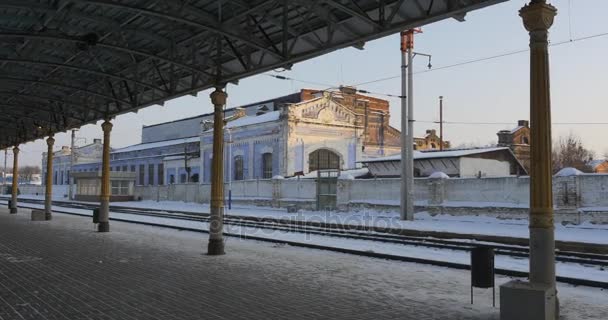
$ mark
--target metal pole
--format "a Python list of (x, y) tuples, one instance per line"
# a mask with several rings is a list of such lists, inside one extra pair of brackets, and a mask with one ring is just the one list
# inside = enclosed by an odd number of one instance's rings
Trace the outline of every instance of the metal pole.
[(402, 79), (401, 88), (401, 179), (400, 190), (401, 195), (400, 202), (400, 217), (403, 221), (408, 219), (407, 202), (407, 185), (406, 181), (407, 173), (406, 161), (407, 157), (407, 150), (408, 146), (407, 141), (408, 124), (407, 101), (406, 97), (407, 95), (407, 82), (406, 78), (407, 60), (407, 40), (408, 35), (405, 31), (401, 31), (401, 81)]
[(224, 122), (222, 109), (226, 102), (227, 96), (222, 87), (216, 87), (215, 91), (211, 93), (210, 97), (214, 106), (213, 150), (211, 186), (211, 200), (210, 213), (209, 232), (208, 255), (220, 255), (225, 254), (224, 248), (223, 233), (224, 203), (224, 134)]
[[(408, 142), (407, 151), (407, 194), (407, 220), (414, 220), (413, 189), (413, 179), (414, 169), (413, 148), (414, 140), (413, 138), (414, 120), (413, 80), (413, 45), (408, 51), (408, 64), (407, 68), (408, 76), (408, 90), (407, 88), (408, 96), (407, 95), (408, 103), (408, 127), (407, 144)], [(413, 37), (413, 32), (411, 36)]]
[(440, 101), (440, 141), (440, 150), (443, 150), (443, 144), (444, 146), (443, 137), (443, 96), (441, 96), (439, 97)]
[(72, 191), (73, 186), (72, 179), (71, 177), (73, 173), (73, 166), (75, 154), (75, 134), (76, 130), (74, 129), (73, 128), (71, 135), (71, 140), (70, 161), (70, 168), (68, 177), (69, 187), (68, 194), (68, 198), (73, 201), (73, 189)]

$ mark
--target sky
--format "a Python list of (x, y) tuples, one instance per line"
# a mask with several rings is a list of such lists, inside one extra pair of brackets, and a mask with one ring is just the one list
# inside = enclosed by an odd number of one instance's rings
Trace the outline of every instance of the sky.
[[(515, 128), (517, 119), (529, 119), (529, 52), (524, 52), (457, 66), (453, 65), (527, 49), (529, 39), (517, 11), (527, 2), (522, 0), (511, 1), (469, 13), (464, 23), (451, 19), (423, 27), (423, 33), (416, 36), (414, 51), (432, 55), (432, 69), (427, 69), (428, 60), (422, 56), (416, 57), (414, 63), (415, 136), (422, 136), (426, 129), (436, 129), (439, 116), (438, 97), (444, 95), (444, 122), (470, 122), (466, 124), (444, 124), (444, 137), (454, 145), (485, 145), (497, 142), (496, 131)], [(579, 136), (587, 147), (595, 152), (598, 159), (608, 152), (608, 140), (604, 137), (608, 129), (608, 111), (603, 95), (608, 83), (608, 64), (605, 60), (608, 52), (608, 25), (605, 21), (608, 4), (607, 0), (552, 0), (552, 4), (558, 8), (558, 14), (550, 31), (551, 87), (553, 131), (553, 139), (572, 133)], [(341, 85), (355, 85), (359, 89), (400, 96), (401, 81), (399, 77), (401, 60), (398, 34), (365, 43), (365, 50), (347, 48), (297, 64), (292, 69), (279, 73), (296, 81), (280, 80), (268, 76), (271, 72), (244, 79), (237, 85), (228, 85), (228, 108), (293, 93), (302, 88), (324, 89)], [(137, 112), (119, 116), (115, 119), (111, 139), (111, 147), (123, 147), (141, 142), (141, 127), (196, 115), (213, 111), (209, 96), (210, 91), (202, 91), (196, 96), (187, 96), (166, 102), (164, 106), (152, 106)], [(42, 140), (21, 145), (20, 165), (41, 165), (42, 152), (46, 151), (46, 143)], [(103, 136), (99, 124), (83, 126), (77, 133), (77, 145), (83, 145)], [(390, 100), (391, 126), (400, 127), (400, 100), (379, 95), (377, 97)], [(55, 150), (70, 144), (70, 133), (55, 134)], [(390, 77), (394, 78), (362, 85), (360, 84)], [(607, 124), (577, 124), (602, 121)], [(12, 158), (9, 151), (8, 161), (10, 167)]]

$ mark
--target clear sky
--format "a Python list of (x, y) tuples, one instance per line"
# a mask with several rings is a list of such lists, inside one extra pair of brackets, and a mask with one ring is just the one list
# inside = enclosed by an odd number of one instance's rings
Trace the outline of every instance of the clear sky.
[[(426, 129), (437, 128), (436, 124), (423, 121), (438, 121), (438, 96), (444, 95), (444, 120), (448, 122), (496, 122), (513, 124), (448, 124), (444, 126), (444, 136), (455, 145), (496, 143), (498, 130), (514, 128), (517, 119), (529, 119), (529, 56), (526, 52), (470, 64), (442, 69), (442, 67), (528, 48), (528, 37), (517, 11), (527, 2), (522, 0), (512, 0), (492, 7), (469, 13), (463, 23), (452, 19), (423, 27), (423, 33), (417, 36), (415, 51), (432, 55), (433, 70), (415, 74), (415, 103), (416, 135), (422, 135)], [(608, 89), (608, 34), (585, 40), (575, 41), (551, 47), (551, 83), (554, 137), (571, 133), (579, 135), (587, 146), (596, 152), (596, 157), (600, 157), (608, 151), (608, 125), (569, 125), (560, 123), (583, 122), (608, 122), (608, 112), (603, 90)], [(309, 84), (304, 81), (337, 86), (341, 84), (354, 85), (400, 74), (399, 36), (393, 35), (366, 44), (364, 51), (348, 48), (299, 64), (280, 74), (301, 81), (284, 81), (261, 75), (241, 80), (238, 86), (230, 85), (228, 89), (228, 106), (237, 106), (287, 94), (303, 88), (325, 89), (324, 85)], [(208, 91), (198, 93), (197, 97), (187, 96), (167, 102), (164, 107), (154, 106), (115, 118), (111, 140), (113, 147), (121, 147), (141, 142), (141, 126), (179, 119), (212, 111)], [(553, 44), (608, 32), (605, 14), (608, 10), (608, 0), (553, 0), (553, 4), (559, 9), (550, 37)], [(21, 164), (41, 165), (41, 152), (46, 151), (45, 141), (38, 141), (21, 145)], [(400, 95), (400, 78), (358, 86), (358, 89)], [(84, 126), (77, 134), (79, 146), (103, 135), (99, 124)], [(400, 128), (400, 103), (398, 99), (388, 98), (391, 104), (391, 125)], [(70, 144), (70, 133), (56, 134), (56, 149)], [(420, 55), (415, 61), (415, 71), (426, 71), (427, 60)], [(9, 153), (9, 166), (12, 158)]]

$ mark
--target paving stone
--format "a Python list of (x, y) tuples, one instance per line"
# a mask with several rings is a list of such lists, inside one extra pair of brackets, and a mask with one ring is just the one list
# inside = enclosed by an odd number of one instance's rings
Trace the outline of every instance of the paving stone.
[(55, 214), (52, 221), (32, 223), (26, 215), (9, 215), (5, 209), (0, 209), (0, 320), (19, 319), (288, 319), (498, 319), (498, 309), (491, 307), (490, 297), (481, 293), (473, 307), (469, 303), (469, 280), (467, 272), (415, 264), (394, 262), (323, 251), (274, 245), (262, 242), (228, 239), (226, 256), (205, 256), (207, 235), (133, 224), (114, 222), (110, 233), (95, 233), (88, 218)]

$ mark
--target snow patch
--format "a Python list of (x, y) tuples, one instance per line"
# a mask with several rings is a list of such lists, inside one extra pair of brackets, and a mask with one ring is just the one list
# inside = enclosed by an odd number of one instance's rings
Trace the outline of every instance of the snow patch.
[(583, 173), (583, 172), (575, 168), (569, 167), (567, 167), (560, 170), (560, 171), (555, 174), (555, 176), (559, 176), (563, 177), (570, 176), (575, 176), (582, 175)]
[(439, 171), (435, 171), (428, 177), (431, 179), (449, 179), (450, 177), (446, 174), (443, 172)]

